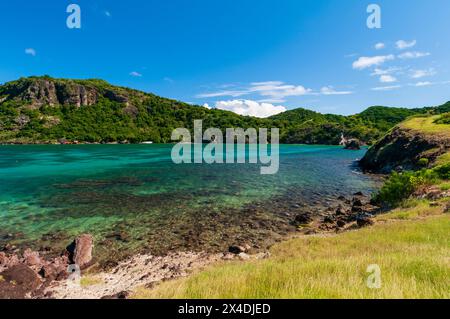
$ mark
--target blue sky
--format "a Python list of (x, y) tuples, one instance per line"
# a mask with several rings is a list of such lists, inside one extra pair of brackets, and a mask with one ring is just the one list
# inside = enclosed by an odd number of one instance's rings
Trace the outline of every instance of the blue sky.
[[(390, 1), (324, 0), (244, 0), (240, 1), (220, 0), (147, 0), (108, 1), (82, 0), (51, 0), (31, 1), (17, 0), (0, 3), (0, 24), (3, 30), (0, 54), (0, 82), (10, 81), (22, 76), (47, 74), (56, 77), (79, 78), (102, 78), (114, 84), (127, 86), (187, 102), (232, 110), (244, 114), (264, 116), (296, 107), (304, 107), (325, 113), (350, 114), (358, 112), (372, 105), (380, 105), (414, 107), (440, 104), (450, 99), (450, 17), (450, 0), (421, 1), (403, 0)], [(80, 5), (82, 27), (78, 30), (66, 28), (66, 7), (72, 3)], [(382, 29), (368, 29), (366, 8), (371, 3), (377, 3), (382, 9)]]

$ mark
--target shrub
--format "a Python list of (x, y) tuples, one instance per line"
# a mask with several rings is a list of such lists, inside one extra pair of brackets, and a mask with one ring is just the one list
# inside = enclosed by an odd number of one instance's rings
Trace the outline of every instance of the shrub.
[(447, 114), (443, 114), (440, 118), (435, 121), (436, 124), (450, 124), (450, 113), (445, 113)]
[[(424, 169), (420, 171), (414, 172), (393, 173), (386, 182), (381, 189), (375, 196), (374, 200), (381, 204), (386, 204), (390, 206), (395, 207), (408, 198), (420, 187), (427, 185), (431, 185), (437, 181), (442, 175), (434, 170)], [(444, 169), (443, 174), (447, 174)]]
[(437, 167), (433, 170), (437, 175), (440, 179), (446, 180), (450, 180), (450, 163), (448, 163)]
[(429, 159), (425, 158), (421, 158), (418, 162), (417, 164), (422, 167), (427, 167), (429, 163)]

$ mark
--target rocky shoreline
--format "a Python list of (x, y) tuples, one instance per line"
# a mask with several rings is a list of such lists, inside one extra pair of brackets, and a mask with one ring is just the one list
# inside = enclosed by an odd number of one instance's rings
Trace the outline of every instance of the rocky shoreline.
[(417, 170), (426, 167), (431, 167), (436, 161), (438, 157), (450, 151), (450, 138), (444, 135), (438, 134), (426, 134), (422, 132), (406, 128), (400, 126), (394, 128), (394, 129), (369, 149), (359, 163), (360, 167), (366, 172), (370, 172), (380, 174), (388, 174), (393, 171), (402, 172), (400, 171)]
[[(94, 239), (89, 233), (78, 237), (57, 257), (48, 258), (45, 251), (34, 251), (27, 249), (22, 251), (18, 248), (7, 244), (0, 250), (0, 298), (96, 298), (126, 298), (131, 291), (142, 286), (151, 287), (163, 281), (185, 276), (206, 266), (220, 261), (258, 259), (270, 257), (267, 250), (273, 243), (295, 236), (300, 236), (341, 232), (368, 226), (374, 223), (372, 217), (381, 212), (380, 208), (371, 204), (368, 196), (358, 192), (349, 197), (339, 196), (334, 203), (316, 213), (312, 207), (309, 211), (285, 214), (286, 230), (285, 235), (278, 237), (264, 248), (252, 241), (238, 242), (229, 246), (227, 251), (217, 252), (192, 252), (174, 251), (163, 255), (139, 254), (118, 262), (114, 267), (108, 269), (100, 268), (95, 261)], [(78, 265), (82, 276), (77, 278)], [(87, 278), (88, 283), (83, 285), (83, 278)]]

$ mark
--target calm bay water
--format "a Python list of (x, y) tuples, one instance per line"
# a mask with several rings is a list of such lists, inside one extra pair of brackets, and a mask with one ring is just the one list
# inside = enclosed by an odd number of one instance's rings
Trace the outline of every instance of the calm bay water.
[[(174, 165), (170, 159), (171, 145), (79, 145), (75, 146), (44, 145), (40, 146), (0, 146), (0, 244), (10, 240), (15, 244), (58, 252), (76, 235), (86, 232), (95, 234), (99, 259), (117, 259), (138, 251), (148, 250), (154, 253), (163, 253), (173, 249), (220, 250), (237, 241), (265, 242), (270, 234), (284, 235), (289, 230), (288, 221), (297, 210), (310, 210), (334, 200), (340, 195), (348, 195), (357, 191), (372, 192), (376, 187), (376, 182), (357, 171), (353, 164), (356, 159), (363, 156), (364, 151), (345, 151), (339, 147), (286, 145), (280, 146), (280, 169), (277, 175), (260, 175), (260, 166), (255, 164), (192, 164)], [(13, 234), (12, 240), (7, 234)]]

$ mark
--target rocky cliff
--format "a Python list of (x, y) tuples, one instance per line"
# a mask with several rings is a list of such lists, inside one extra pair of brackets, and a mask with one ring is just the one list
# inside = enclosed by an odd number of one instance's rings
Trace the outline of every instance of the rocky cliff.
[(366, 171), (378, 173), (389, 173), (394, 170), (411, 170), (418, 169), (433, 163), (442, 155), (450, 152), (450, 125), (446, 124), (436, 124), (441, 116), (430, 116), (428, 117), (419, 117), (410, 119), (397, 126), (383, 138), (370, 148), (364, 157), (360, 162), (360, 166)]
[(127, 103), (131, 92), (136, 95), (137, 91), (121, 88), (121, 92), (117, 92), (118, 88), (110, 86), (108, 83), (101, 80), (87, 80), (83, 81), (59, 79), (55, 79), (44, 77), (30, 77), (7, 83), (0, 88), (0, 102), (5, 102), (12, 101), (19, 102), (27, 106), (31, 109), (38, 109), (42, 106), (59, 106), (63, 105), (67, 106), (71, 105), (77, 107), (94, 105), (98, 102), (100, 97), (105, 97), (111, 100), (122, 103)]

